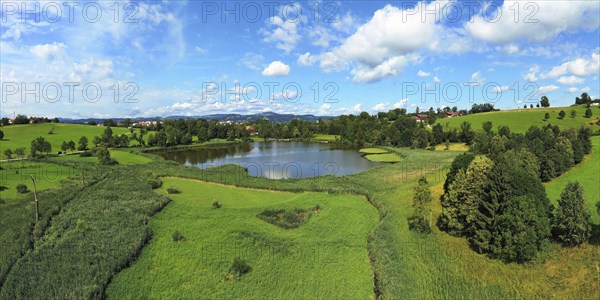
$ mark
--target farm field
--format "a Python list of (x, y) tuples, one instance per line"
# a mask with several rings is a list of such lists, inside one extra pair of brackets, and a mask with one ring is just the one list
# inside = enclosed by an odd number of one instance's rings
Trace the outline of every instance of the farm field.
[[(13, 149), (24, 147), (28, 154), (31, 145), (31, 141), (36, 138), (41, 136), (51, 143), (52, 147), (52, 153), (58, 152), (63, 141), (68, 141), (72, 140), (77, 144), (81, 136), (86, 136), (89, 141), (88, 147), (93, 148), (92, 140), (94, 136), (101, 136), (106, 127), (100, 126), (93, 126), (76, 124), (58, 123), (39, 123), (35, 124), (14, 125), (2, 127), (4, 134), (4, 139), (0, 141), (0, 159), (5, 159), (3, 151), (7, 148)], [(113, 135), (130, 134), (128, 128), (118, 127), (112, 127)], [(53, 128), (53, 134), (49, 133)], [(132, 142), (133, 146), (137, 142)]]
[(594, 213), (596, 210), (596, 204), (600, 199), (600, 181), (599, 177), (600, 161), (600, 136), (596, 136), (592, 138), (593, 147), (591, 152), (581, 163), (561, 176), (545, 184), (548, 197), (553, 204), (557, 205), (558, 199), (560, 199), (560, 195), (567, 183), (571, 181), (578, 181), (584, 188), (584, 195), (588, 209), (591, 213), (593, 222), (598, 225), (600, 225), (600, 215)]
[[(487, 121), (491, 121), (495, 131), (501, 125), (509, 126), (512, 132), (519, 133), (524, 133), (533, 125), (541, 127), (547, 124), (557, 125), (563, 129), (574, 128), (578, 128), (584, 125), (590, 127), (594, 131), (600, 129), (600, 126), (588, 124), (595, 123), (600, 115), (600, 110), (598, 106), (591, 107), (593, 114), (591, 118), (584, 118), (586, 107), (583, 105), (573, 107), (562, 107), (534, 108), (500, 111), (481, 113), (451, 118), (438, 119), (437, 123), (441, 124), (445, 127), (460, 129), (461, 122), (470, 122), (474, 130), (481, 131), (483, 123)], [(558, 115), (561, 110), (565, 111), (566, 115), (564, 119), (559, 119)], [(570, 117), (571, 110), (576, 110), (576, 115), (575, 119)], [(550, 119), (546, 121), (543, 120), (546, 112), (550, 113)]]
[[(175, 187), (183, 193), (169, 196), (174, 199), (163, 211), (155, 216), (150, 223), (154, 237), (133, 266), (124, 270), (113, 280), (107, 292), (108, 299), (137, 298), (265, 298), (371, 298), (373, 293), (373, 282), (366, 245), (368, 236), (378, 222), (377, 210), (367, 202), (364, 197), (348, 195), (329, 195), (325, 193), (297, 193), (266, 191), (237, 188), (177, 178), (165, 178), (159, 193), (166, 194), (166, 187)], [(284, 229), (257, 218), (257, 214), (267, 209), (311, 209), (316, 206), (320, 207), (318, 213), (313, 213), (305, 224), (293, 229)], [(238, 279), (225, 280), (229, 267), (236, 256), (246, 260), (251, 268), (250, 272)], [(175, 243), (171, 235), (179, 230), (185, 240)], [(216, 209), (211, 207), (212, 201), (218, 201), (223, 207)]]

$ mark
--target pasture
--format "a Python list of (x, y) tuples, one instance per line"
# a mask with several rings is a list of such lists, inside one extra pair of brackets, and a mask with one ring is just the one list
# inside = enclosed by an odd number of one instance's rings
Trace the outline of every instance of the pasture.
[[(329, 195), (325, 193), (289, 193), (230, 187), (186, 179), (163, 178), (163, 186), (158, 192), (167, 196), (167, 188), (176, 187), (182, 194), (168, 195), (174, 200), (150, 221), (150, 226), (153, 232), (153, 239), (133, 266), (124, 270), (115, 277), (107, 292), (108, 298), (120, 299), (125, 298), (288, 298), (341, 298), (373, 298), (373, 283), (367, 248), (367, 237), (378, 222), (377, 210), (362, 197), (351, 195)], [(318, 211), (310, 216), (307, 223), (295, 229), (283, 229), (256, 217), (266, 209), (311, 209), (319, 206)], [(251, 267), (251, 271), (237, 279), (226, 279), (228, 269), (235, 257), (241, 257)], [(177, 231), (181, 233), (183, 240), (174, 242), (172, 234)], [(222, 206), (217, 209), (210, 205), (217, 200)]]
[[(500, 126), (509, 126), (512, 132), (519, 133), (524, 133), (533, 125), (541, 127), (547, 124), (557, 125), (563, 129), (574, 128), (578, 128), (585, 125), (594, 131), (599, 130), (600, 126), (592, 125), (597, 121), (600, 116), (600, 111), (599, 106), (591, 107), (593, 114), (591, 118), (584, 118), (586, 108), (583, 104), (578, 106), (566, 107), (532, 108), (481, 113), (467, 115), (458, 117), (439, 119), (435, 122), (441, 124), (446, 128), (455, 128), (460, 130), (461, 123), (466, 122), (470, 122), (473, 130), (481, 131), (483, 123), (487, 121), (492, 122), (495, 131)], [(566, 115), (563, 119), (559, 119), (558, 115), (561, 110), (565, 111)], [(576, 110), (576, 117), (572, 118), (570, 115), (571, 110)], [(544, 121), (545, 113), (550, 113), (550, 119)]]

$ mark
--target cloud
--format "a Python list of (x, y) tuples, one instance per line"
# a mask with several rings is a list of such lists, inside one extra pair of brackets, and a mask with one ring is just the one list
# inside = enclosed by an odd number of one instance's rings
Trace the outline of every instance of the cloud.
[(579, 91), (580, 89), (576, 87), (571, 87), (566, 90), (570, 93), (575, 93)]
[(528, 73), (526, 73), (523, 77), (524, 80), (531, 82), (536, 82), (538, 79), (537, 74), (540, 70), (540, 67), (537, 65), (535, 65), (530, 68), (529, 67)]
[(580, 58), (570, 61), (563, 63), (562, 65), (553, 67), (549, 73), (543, 75), (546, 78), (555, 78), (564, 75), (568, 73), (578, 76), (586, 76), (596, 74), (600, 72), (600, 53), (596, 52), (591, 55), (590, 59)]
[[(260, 32), (264, 36), (263, 41), (269, 43), (274, 43), (278, 49), (282, 50), (287, 54), (294, 50), (298, 42), (302, 38), (298, 31), (298, 25), (302, 22), (303, 18), (301, 15), (297, 18), (284, 20), (281, 16), (271, 16), (267, 22), (267, 29), (261, 29)], [(297, 3), (295, 5), (300, 6)]]
[[(472, 48), (468, 47), (468, 39), (463, 36), (460, 28), (448, 28), (436, 21), (436, 16), (431, 16), (423, 20), (421, 14), (409, 13), (414, 10), (410, 7), (405, 10), (389, 4), (375, 12), (370, 20), (363, 24), (337, 47), (316, 56), (315, 60), (320, 60), (320, 65), (324, 72), (340, 71), (350, 67), (353, 81), (360, 83), (367, 83), (376, 82), (385, 77), (398, 76), (408, 64), (420, 63), (422, 59), (419, 51), (424, 50), (435, 52), (441, 51), (448, 52), (461, 52)], [(440, 16), (450, 1), (437, 1), (430, 3), (418, 2), (414, 9), (431, 12)]]
[(246, 52), (248, 53), (245, 53), (241, 61), (243, 65), (253, 70), (258, 71), (261, 69), (261, 65), (263, 64), (264, 58), (262, 55), (254, 53)]
[(434, 76), (433, 81), (436, 83), (440, 83), (441, 81), (438, 76)]
[(289, 66), (280, 61), (273, 61), (271, 64), (262, 71), (262, 76), (272, 77), (276, 76), (277, 77), (281, 76), (285, 76), (289, 74), (291, 69)]
[(53, 42), (55, 43), (49, 44), (35, 45), (30, 48), (30, 53), (39, 58), (44, 59), (52, 59), (63, 54), (66, 47), (63, 43), (59, 43)]
[(481, 83), (485, 82), (485, 78), (482, 76), (480, 71), (477, 71), (471, 75), (471, 80), (472, 82), (476, 82), (481, 84)]
[(306, 52), (298, 57), (297, 62), (300, 65), (305, 66), (309, 66), (314, 64), (317, 60), (318, 59), (314, 56), (312, 56), (310, 52)]
[(430, 76), (430, 73), (420, 70), (417, 72), (417, 76), (422, 77), (426, 77)]
[(555, 91), (559, 89), (559, 87), (554, 85), (549, 85), (545, 86), (540, 86), (537, 92), (537, 94), (544, 94), (549, 93)]
[(559, 83), (565, 85), (574, 85), (582, 83), (585, 81), (584, 79), (576, 76), (562, 76), (556, 81)]
[(204, 53), (208, 50), (207, 49), (200, 47), (196, 46), (194, 49), (196, 52), (200, 53)]
[[(521, 39), (537, 42), (547, 41), (564, 32), (575, 32), (581, 30), (591, 31), (599, 28), (600, 16), (599, 6), (596, 1), (529, 1), (505, 1), (500, 7), (495, 7), (491, 4), (487, 4), (481, 12), (473, 17), (465, 26), (467, 32), (477, 39), (500, 44), (508, 44)], [(517, 6), (521, 14), (514, 13)], [(515, 15), (520, 19), (515, 21)]]

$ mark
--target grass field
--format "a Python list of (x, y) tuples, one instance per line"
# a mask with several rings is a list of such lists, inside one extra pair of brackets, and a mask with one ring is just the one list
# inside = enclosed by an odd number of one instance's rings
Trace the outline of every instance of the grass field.
[[(583, 125), (588, 126), (595, 131), (600, 129), (600, 126), (588, 124), (591, 122), (595, 123), (600, 115), (600, 110), (598, 106), (591, 108), (593, 115), (589, 119), (584, 117), (586, 107), (582, 105), (575, 107), (561, 107), (539, 108), (500, 111), (474, 114), (452, 118), (439, 119), (437, 123), (441, 124), (445, 127), (460, 129), (460, 124), (465, 121), (470, 122), (474, 130), (482, 130), (483, 123), (487, 121), (492, 121), (494, 130), (503, 125), (509, 126), (512, 132), (523, 133), (527, 131), (529, 127), (535, 125), (539, 127), (549, 124), (557, 125), (563, 128), (578, 128)], [(561, 110), (565, 111), (566, 115), (564, 119), (559, 119), (558, 114)], [(570, 117), (571, 110), (576, 110), (576, 115), (575, 119)], [(543, 120), (546, 112), (550, 113), (550, 119), (546, 121)]]
[(583, 186), (586, 202), (592, 216), (592, 219), (595, 224), (600, 225), (600, 215), (597, 215), (596, 204), (600, 199), (600, 136), (592, 137), (593, 147), (592, 152), (585, 159), (585, 160), (561, 176), (545, 184), (548, 197), (553, 204), (557, 205), (561, 193), (569, 181), (577, 181)]
[[(367, 249), (367, 237), (377, 223), (378, 217), (377, 210), (362, 197), (347, 195), (331, 195), (324, 193), (298, 193), (264, 191), (223, 186), (184, 179), (164, 178), (163, 188), (158, 192), (166, 194), (166, 187), (177, 187), (183, 194), (170, 195), (174, 200), (149, 223), (155, 236), (135, 264), (117, 275), (108, 289), (108, 298), (197, 298), (220, 299), (243, 298), (321, 299), (346, 298), (368, 299), (373, 297), (373, 282)], [(311, 209), (318, 204), (321, 211), (312, 215), (307, 223), (296, 229), (283, 229), (255, 217), (265, 209)], [(229, 267), (236, 256), (246, 260), (252, 269), (238, 280), (225, 280)], [(174, 242), (171, 235), (178, 230), (186, 239), (181, 242)], [(217, 210), (211, 207), (212, 201), (218, 201), (223, 206)]]
[(365, 154), (364, 158), (374, 162), (393, 163), (401, 162), (402, 158), (398, 155), (388, 150), (380, 148), (363, 148), (358, 151)]
[[(23, 161), (14, 161), (10, 163), (0, 163), (1, 170), (0, 171), (0, 199), (5, 201), (9, 199), (25, 199), (33, 196), (33, 185), (31, 179), (31, 175), (35, 176), (37, 190), (40, 191), (59, 186), (61, 181), (71, 176), (78, 174), (78, 170), (74, 168), (50, 163)], [(24, 194), (18, 193), (15, 187), (19, 184), (24, 184), (28, 187), (29, 192)]]
[[(463, 143), (450, 143), (449, 146), (449, 150), (447, 151), (467, 151), (469, 150), (469, 146)], [(446, 147), (444, 144), (439, 144), (435, 146), (435, 150), (438, 151), (445, 151)]]
[(340, 137), (337, 135), (331, 135), (319, 134), (315, 134), (312, 139), (316, 141), (324, 141), (331, 142), (338, 141)]
[[(74, 124), (58, 123), (39, 123), (35, 124), (13, 125), (0, 128), (4, 133), (4, 139), (0, 141), (0, 159), (4, 159), (3, 151), (7, 148), (14, 150), (23, 146), (28, 154), (31, 145), (31, 141), (39, 136), (43, 137), (51, 143), (52, 147), (52, 153), (58, 152), (63, 141), (68, 141), (73, 140), (77, 146), (80, 136), (86, 136), (89, 140), (88, 147), (93, 147), (92, 140), (94, 136), (101, 136), (106, 127)], [(113, 135), (129, 134), (129, 129), (121, 127), (113, 127)], [(52, 135), (47, 133), (54, 128)], [(132, 141), (132, 145), (137, 143)]]

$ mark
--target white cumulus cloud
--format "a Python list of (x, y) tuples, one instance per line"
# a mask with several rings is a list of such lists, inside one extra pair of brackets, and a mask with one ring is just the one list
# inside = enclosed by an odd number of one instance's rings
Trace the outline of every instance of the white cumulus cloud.
[(274, 61), (268, 65), (262, 72), (262, 76), (273, 77), (285, 76), (290, 73), (291, 69), (289, 66), (280, 61)]

